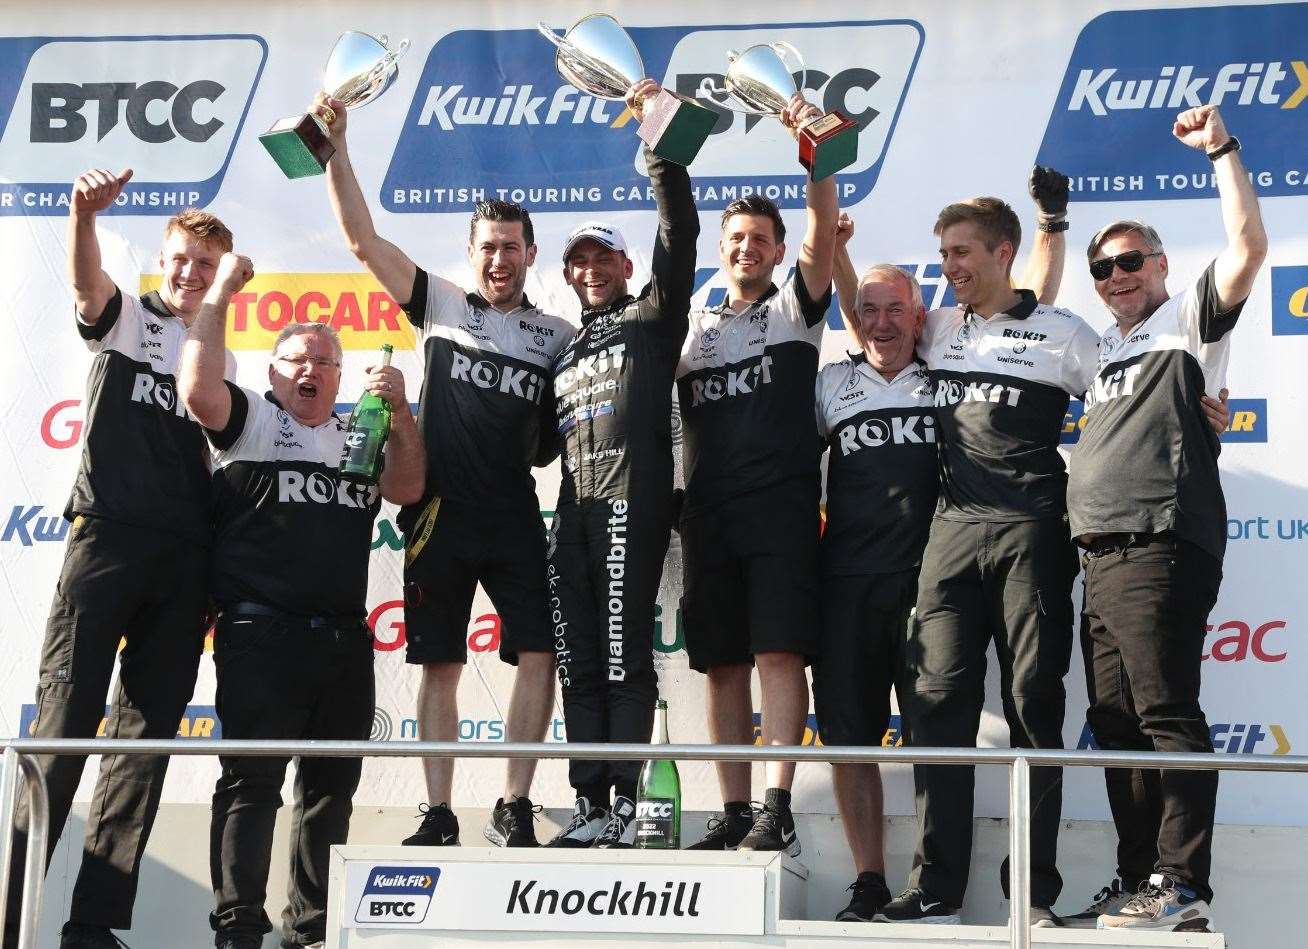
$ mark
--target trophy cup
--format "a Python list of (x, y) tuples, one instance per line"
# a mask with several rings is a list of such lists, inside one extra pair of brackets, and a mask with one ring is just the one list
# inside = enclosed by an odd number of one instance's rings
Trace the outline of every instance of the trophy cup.
[[(555, 64), (560, 76), (579, 90), (602, 99), (622, 101), (630, 86), (646, 76), (639, 52), (623, 27), (613, 17), (603, 14), (592, 14), (580, 20), (561, 37), (543, 23), (538, 23), (538, 30), (558, 48)], [(690, 164), (707, 138), (718, 117), (714, 111), (668, 89), (663, 90), (643, 103), (644, 118), (636, 132), (653, 153), (669, 161), (685, 166)]]
[[(784, 59), (787, 53), (796, 59), (798, 71), (807, 75), (802, 58), (795, 47), (785, 41), (753, 46), (740, 53), (733, 50), (728, 53), (729, 66), (724, 77), (725, 88), (716, 87), (707, 76), (700, 85), (700, 92), (715, 99), (728, 95), (746, 108), (732, 110), (753, 114), (778, 116), (805, 82), (796, 85), (793, 72)], [(814, 181), (821, 180), (853, 163), (857, 154), (858, 125), (838, 111), (831, 111), (799, 128), (799, 159)]]
[[(386, 91), (398, 75), (397, 61), (410, 44), (406, 38), (395, 50), (389, 49), (387, 35), (376, 38), (363, 32), (347, 31), (338, 38), (324, 69), (322, 83), (323, 91), (352, 109), (373, 101)], [(258, 138), (287, 177), (292, 179), (322, 174), (335, 151), (327, 133), (327, 127), (336, 117), (329, 108), (323, 119), (312, 113), (281, 119)]]

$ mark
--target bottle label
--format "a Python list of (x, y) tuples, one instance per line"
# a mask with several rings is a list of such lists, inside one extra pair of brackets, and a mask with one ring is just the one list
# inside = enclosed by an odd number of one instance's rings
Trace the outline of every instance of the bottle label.
[(646, 798), (638, 801), (636, 811), (636, 847), (656, 849), (675, 849), (679, 847), (679, 836), (675, 827), (675, 801), (670, 798)]

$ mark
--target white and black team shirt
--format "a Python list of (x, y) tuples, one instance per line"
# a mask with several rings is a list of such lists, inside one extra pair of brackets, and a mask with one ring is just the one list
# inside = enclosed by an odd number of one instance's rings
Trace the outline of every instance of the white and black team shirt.
[(550, 379), (553, 361), (574, 334), (574, 327), (564, 319), (541, 312), (524, 297), (521, 307), (503, 314), (480, 297), (418, 268), (406, 313), (421, 335), (425, 361), (418, 422), (424, 437), (427, 461), (426, 499), (434, 496), (486, 505), (488, 510), (539, 511), (531, 469), (543, 442), (553, 448), (554, 410)]
[(933, 407), (933, 388), (924, 364), (912, 362), (889, 381), (869, 365), (862, 352), (843, 361), (823, 366), (816, 385), (817, 427), (829, 451), (826, 488), (826, 525), (820, 548), (824, 576), (868, 575), (899, 572), (919, 565), (938, 496), (936, 424)]
[(1225, 382), (1230, 338), (1244, 301), (1223, 312), (1220, 308), (1211, 263), (1195, 285), (1165, 301), (1150, 317), (1123, 334), (1115, 324), (1102, 337), (1098, 372), (1085, 398), (1085, 425), (1074, 450), (1068, 490), (1068, 504), (1073, 536), (1115, 532), (1159, 533), (1170, 531), (1221, 559), (1226, 543), (1226, 509), (1218, 471), (1219, 442), (1204, 415), (1200, 398), (1206, 393), (1215, 397)]
[(935, 385), (934, 401), (939, 429), (941, 495), (936, 515), (950, 519), (972, 521), (1026, 520), (1065, 515), (1066, 468), (1057, 448), (1070, 397), (1083, 394), (1097, 368), (1098, 336), (1081, 318), (1064, 309), (1039, 304), (1031, 290), (1020, 290), (1020, 303), (985, 320), (963, 306), (929, 312), (917, 352), (926, 362)]
[(78, 472), (64, 517), (86, 514), (179, 534), (200, 544), (209, 544), (209, 474), (202, 428), (191, 418), (177, 394), (175, 374), (187, 330), (182, 320), (169, 311), (156, 291), (137, 299), (116, 290), (95, 324), (77, 320), (78, 332), (95, 356), (89, 375), (84, 443)]
[(820, 459), (811, 410), (819, 353), (831, 291), (829, 285), (819, 300), (811, 299), (798, 269), (781, 290), (774, 286), (739, 314), (726, 304), (691, 311), (689, 328), (676, 370), (678, 402), (686, 434), (683, 458), (687, 512), (796, 477), (818, 477)]
[(277, 405), (270, 392), (264, 396), (228, 383), (232, 404), (228, 423), (222, 431), (207, 432), (214, 458), (214, 544), (211, 591), (220, 607), (249, 601), (300, 616), (332, 615), (364, 618), (365, 602), (373, 522), (381, 503), (380, 489), (340, 479), (338, 472), (347, 426), (336, 414), (315, 428), (303, 424)]

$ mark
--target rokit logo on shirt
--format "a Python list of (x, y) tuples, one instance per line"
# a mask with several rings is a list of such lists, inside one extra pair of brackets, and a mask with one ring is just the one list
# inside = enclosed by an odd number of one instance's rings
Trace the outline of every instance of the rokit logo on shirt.
[[(591, 355), (578, 358), (575, 365), (564, 369), (556, 375), (554, 385), (556, 396), (566, 394), (579, 382), (584, 383), (588, 380), (605, 374), (611, 371), (621, 372), (625, 359), (625, 344), (616, 344)], [(614, 385), (610, 384), (605, 388), (612, 389)]]
[[(421, 72), (381, 193), (382, 206), (393, 212), (466, 212), (480, 199), (521, 201), (539, 210), (588, 211), (653, 209), (655, 203), (636, 140), (629, 134), (614, 134), (614, 128), (632, 129), (632, 118), (622, 105), (585, 95), (560, 78), (536, 30), (475, 30), (449, 32), (434, 45)], [(737, 113), (698, 93), (705, 79), (722, 86), (725, 50), (772, 42), (782, 35), (806, 54), (807, 71), (797, 76), (810, 99), (827, 111), (837, 108), (860, 125), (858, 160), (840, 176), (841, 201), (853, 205), (873, 191), (925, 38), (921, 26), (910, 20), (784, 24), (627, 27), (650, 75), (667, 88), (696, 99), (717, 113), (717, 124), (696, 160), (695, 197), (701, 210), (717, 210), (748, 193), (761, 193), (788, 209), (804, 206), (805, 174), (796, 164), (794, 143), (777, 123)]]
[(138, 173), (106, 213), (170, 215), (188, 205), (204, 207), (217, 195), (267, 57), (265, 40), (252, 34), (185, 37), (52, 37), (0, 38), (0, 162), (6, 173), (0, 188), (0, 214), (66, 215), (70, 182), (86, 168), (92, 151), (98, 164), (111, 168), (134, 167)]
[(174, 380), (171, 376), (161, 378), (139, 370), (135, 375), (132, 391), (130, 398), (132, 402), (157, 407), (188, 420), (192, 418), (182, 401), (177, 396)]
[(487, 359), (473, 360), (457, 351), (453, 356), (451, 366), (451, 379), (474, 384), (480, 388), (513, 395), (537, 404), (541, 402), (542, 388), (542, 377), (529, 369), (516, 369), (507, 365), (502, 366)]
[(692, 400), (691, 407), (698, 407), (707, 402), (715, 402), (722, 399), (752, 394), (758, 387), (772, 382), (771, 372), (772, 356), (764, 355), (758, 363), (737, 370), (728, 369), (722, 373), (716, 373), (700, 379), (692, 379), (690, 384)]
[(953, 406), (963, 403), (983, 402), (1014, 407), (1018, 405), (1023, 391), (1015, 386), (999, 383), (971, 382), (965, 383), (954, 380), (942, 380), (936, 384), (934, 404), (937, 408)]
[(847, 424), (838, 430), (837, 440), (842, 456), (847, 456), (864, 448), (876, 448), (892, 443), (898, 445), (936, 444), (934, 416), (928, 414), (893, 417), (889, 419), (872, 418), (856, 423)]
[(307, 474), (296, 470), (283, 469), (278, 471), (278, 502), (283, 503), (294, 503), (339, 504), (349, 508), (369, 509), (379, 502), (380, 495), (379, 486), (373, 485), (369, 486), (341, 479), (334, 479), (325, 473), (317, 471)]

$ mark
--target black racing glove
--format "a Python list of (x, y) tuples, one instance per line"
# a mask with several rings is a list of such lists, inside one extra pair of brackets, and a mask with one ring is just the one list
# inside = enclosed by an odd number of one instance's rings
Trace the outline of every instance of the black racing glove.
[(1069, 178), (1051, 167), (1033, 166), (1029, 180), (1029, 192), (1037, 206), (1039, 223), (1048, 224), (1063, 221), (1066, 217), (1069, 194)]

